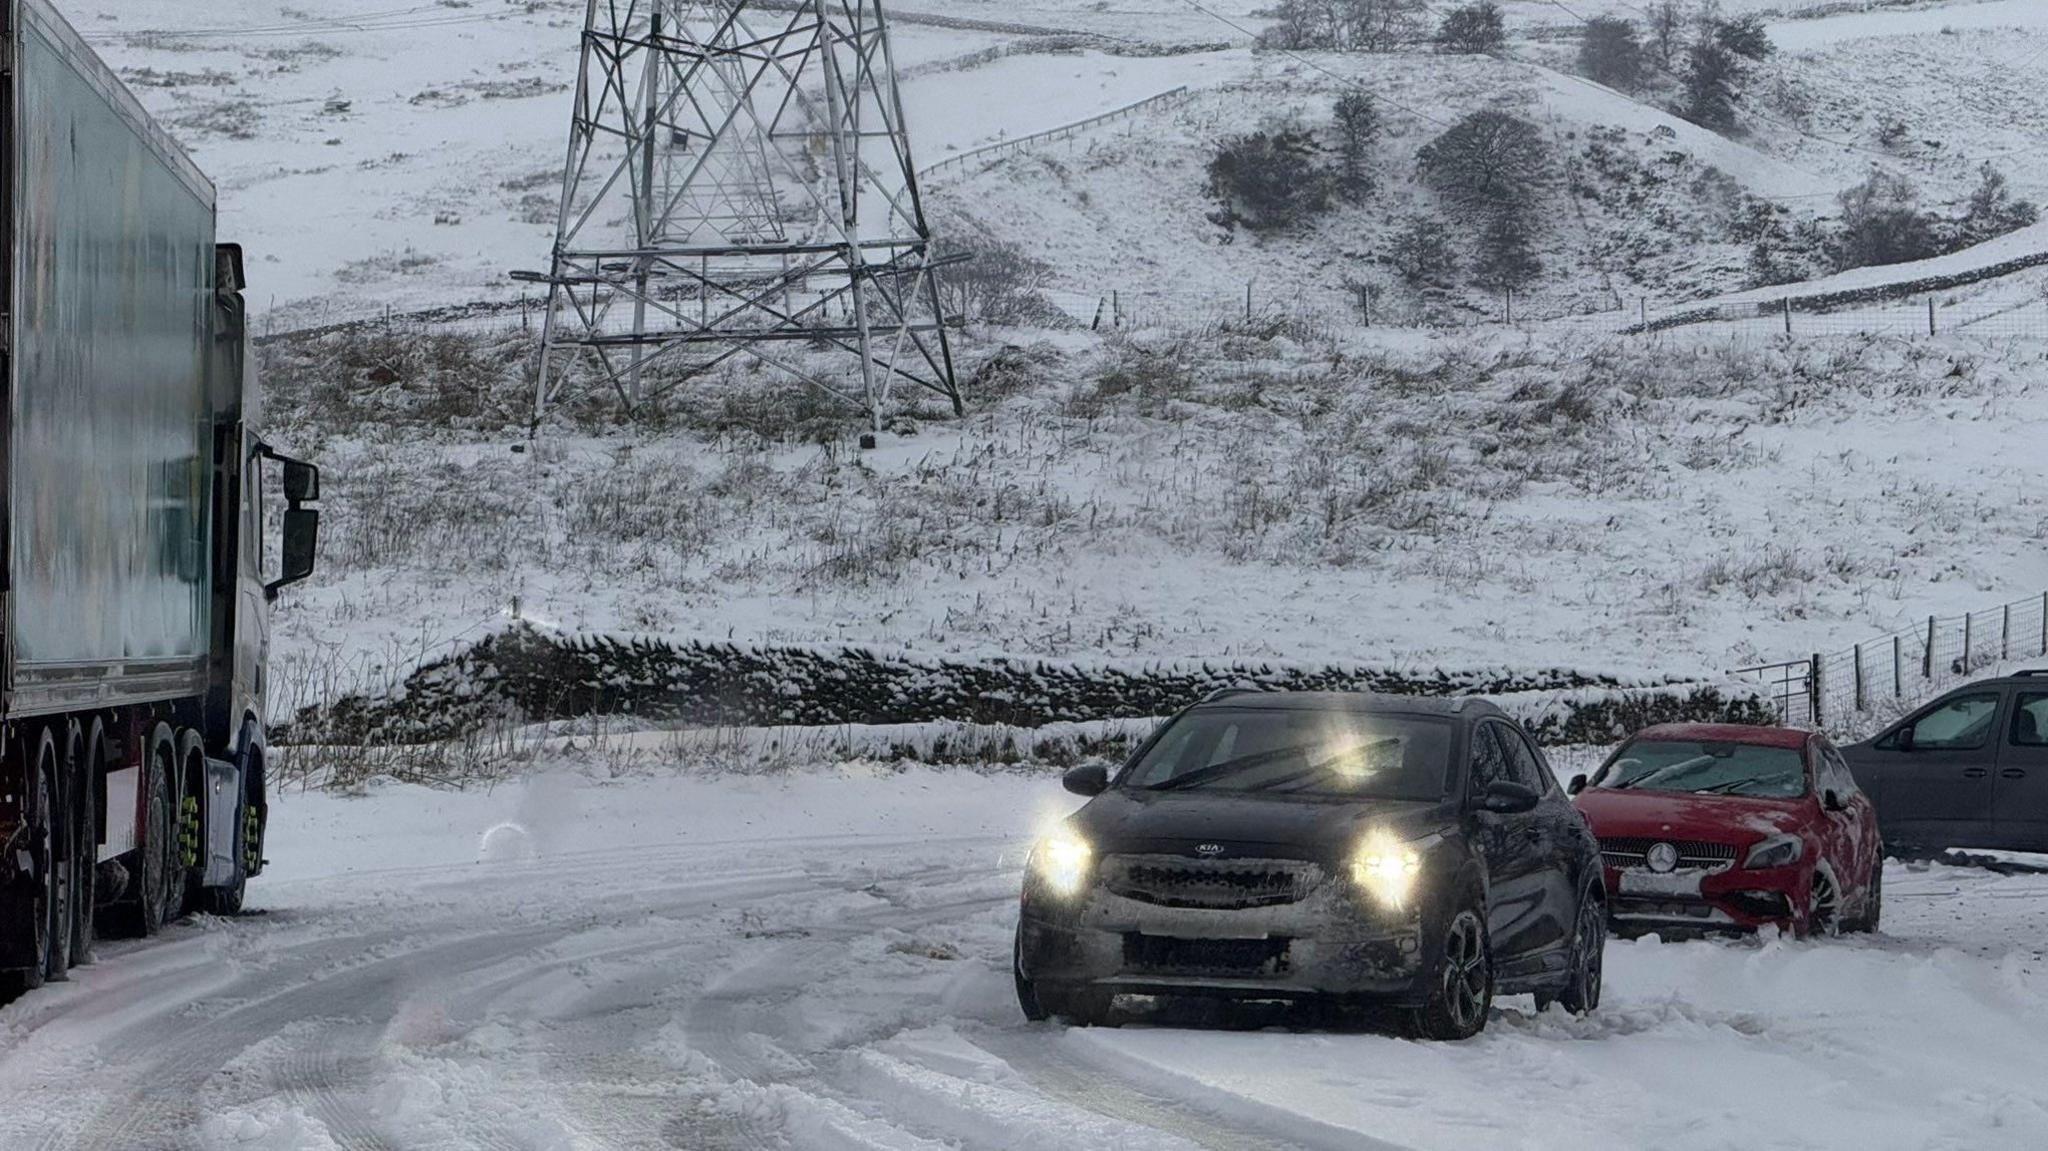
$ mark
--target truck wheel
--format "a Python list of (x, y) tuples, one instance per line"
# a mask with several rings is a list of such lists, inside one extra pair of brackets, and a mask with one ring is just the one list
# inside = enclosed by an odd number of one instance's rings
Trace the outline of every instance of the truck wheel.
[(63, 906), (63, 892), (56, 865), (62, 841), (55, 828), (54, 747), (46, 734), (36, 755), (35, 773), (28, 799), (27, 821), (29, 854), (36, 881), (30, 904), (28, 920), (30, 964), (7, 973), (8, 989), (23, 992), (40, 988), (63, 957), (56, 944)]
[(1417, 1037), (1438, 1040), (1462, 1040), (1476, 1035), (1485, 1027), (1493, 993), (1491, 957), (1482, 905), (1475, 897), (1450, 914), (1438, 940), (1425, 1003), (1412, 1014), (1411, 1030)]
[(130, 885), (132, 898), (117, 907), (115, 921), (120, 934), (145, 937), (155, 935), (175, 915), (184, 894), (183, 874), (176, 866), (179, 860), (174, 783), (173, 749), (167, 727), (160, 725), (151, 740), (145, 775), (144, 843), (136, 854), (135, 873)]
[(99, 831), (97, 800), (99, 768), (103, 752), (103, 732), (97, 721), (80, 745), (83, 750), (73, 774), (72, 825), (74, 829), (74, 903), (72, 921), (71, 960), (74, 965), (91, 964), (97, 889)]

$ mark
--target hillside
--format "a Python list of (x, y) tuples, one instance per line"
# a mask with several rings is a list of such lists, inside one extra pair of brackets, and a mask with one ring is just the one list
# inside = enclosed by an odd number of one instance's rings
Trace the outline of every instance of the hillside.
[[(2039, 438), (2038, 347), (1970, 340), (1733, 346), (1712, 334), (1646, 342), (1499, 326), (1496, 294), (1462, 281), (1428, 297), (1392, 284), (1381, 258), (1402, 217), (1430, 206), (1412, 155), (1452, 117), (1504, 107), (1539, 124), (1560, 162), (1543, 207), (1542, 276), (1518, 298), (1518, 318), (1604, 313), (1739, 292), (1751, 286), (1736, 219), (1762, 205), (1791, 225), (1823, 218), (1881, 154), (1875, 127), (1888, 116), (1932, 126), (1892, 158), (1938, 207), (1966, 194), (1982, 159), (1998, 159), (2022, 196), (2048, 194), (2048, 172), (2028, 159), (2048, 25), (2033, 4), (1961, 4), (1802, 19), (1782, 5), (1726, 3), (1725, 12), (1768, 11), (1781, 50), (1732, 139), (1567, 73), (1574, 23), (1553, 6), (1512, 2), (1504, 56), (1276, 54), (1247, 46), (1254, 2), (1126, 5), (927, 0), (896, 23), (896, 54), (921, 162), (1057, 125), (1185, 84), (1190, 99), (1077, 137), (933, 177), (929, 207), (955, 233), (1010, 243), (1049, 266), (1046, 297), (1084, 322), (1112, 294), (1142, 331), (977, 330), (964, 337), (970, 417), (915, 411), (871, 453), (852, 448), (848, 423), (800, 391), (733, 374), (710, 380), (651, 429), (586, 422), (527, 451), (520, 413), (531, 330), (420, 331), (405, 325), (271, 347), (278, 423), (330, 469), (323, 579), (280, 610), (290, 693), (315, 698), (459, 647), (514, 619), (577, 631), (1056, 656), (1365, 659), (1480, 667), (1522, 661), (1680, 675), (1844, 645), (1869, 631), (2048, 586), (2041, 485), (2026, 469)], [(137, 0), (71, 14), (221, 182), (224, 230), (249, 244), (263, 331), (521, 294), (506, 273), (545, 264), (581, 6), (558, 0), (335, 3), (316, 14), (262, 4)], [(1212, 222), (1203, 169), (1219, 139), (1287, 115), (1318, 126), (1349, 82), (1376, 93), (1387, 116), (1381, 193), (1292, 234), (1256, 238)], [(1378, 328), (1357, 327), (1350, 284), (1386, 281)], [(1251, 285), (1257, 323), (1219, 331)], [(946, 25), (962, 20), (1034, 26), (1045, 34)]]

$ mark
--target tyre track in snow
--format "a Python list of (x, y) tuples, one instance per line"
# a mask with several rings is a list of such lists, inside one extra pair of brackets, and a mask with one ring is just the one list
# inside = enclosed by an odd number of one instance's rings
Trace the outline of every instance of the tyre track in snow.
[[(217, 1015), (195, 1022), (184, 1016), (206, 1000), (177, 1000), (173, 988), (158, 988), (166, 1007), (148, 1024), (126, 1030), (96, 1050), (103, 1067), (123, 1067), (127, 1089), (119, 1103), (98, 1115), (77, 1137), (50, 1136), (43, 1146), (112, 1151), (191, 1145), (202, 1089), (217, 1072), (243, 1052), (304, 1020), (326, 1018), (368, 1019), (367, 1024), (313, 1039), (331, 1048), (321, 1057), (337, 1068), (359, 1058), (368, 1067), (387, 1024), (410, 995), (433, 983), (526, 954), (625, 915), (677, 915), (708, 910), (725, 900), (805, 894), (817, 886), (812, 877), (777, 868), (758, 878), (720, 878), (689, 886), (689, 898), (666, 900), (568, 924), (528, 924), (409, 947), (308, 980), (307, 968), (359, 959), (363, 952), (434, 934), (432, 927), (418, 926), (318, 941), (225, 991), (240, 1002)], [(313, 1068), (283, 1068), (281, 1092), (326, 1124), (342, 1147), (376, 1149), (386, 1146), (356, 1099), (344, 1097)], [(329, 1042), (346, 1038), (339, 1051)]]
[[(1170, 1136), (1212, 1151), (1405, 1151), (1397, 1145), (1314, 1122), (1247, 1099), (1234, 1107), (1162, 1089), (1159, 1083), (1125, 1074), (1108, 1062), (1082, 1059), (1060, 1049), (1064, 1027), (1025, 1024), (1020, 1017), (1015, 1028), (978, 1028), (962, 1034), (970, 1043), (1002, 1061), (1047, 1099), (1106, 1119)], [(778, 1009), (802, 995), (849, 939), (890, 929), (912, 931), (958, 921), (1012, 897), (1005, 895), (902, 911), (880, 911), (819, 930), (819, 938), (777, 947), (714, 984), (688, 1005), (684, 1023), (690, 1049), (712, 1060), (730, 1080), (759, 1087), (786, 1086), (837, 1102), (856, 1103), (871, 1096), (815, 1054), (804, 1058), (808, 1070), (794, 1075), (767, 1054), (759, 1039), (797, 1056), (798, 1038), (775, 1030)], [(763, 1151), (788, 1147), (788, 1130), (751, 1109), (727, 1117), (715, 1144), (672, 1142), (676, 1146)], [(912, 1110), (882, 1116), (904, 1133), (971, 1148), (977, 1145), (957, 1130), (933, 1127)], [(841, 1056), (865, 1044), (858, 1041), (821, 1054)], [(1242, 1115), (1249, 1109), (1270, 1122), (1255, 1126)], [(1009, 1145), (993, 1134), (985, 1142), (990, 1149)]]
[[(1157, 1081), (1131, 1076), (1109, 1060), (1080, 1059), (1061, 1049), (1064, 1028), (1043, 1024), (971, 1034), (970, 1042), (1000, 1059), (1048, 1096), (1088, 1111), (1180, 1137), (1212, 1151), (1403, 1151), (1407, 1149), (1345, 1129), (1320, 1124), (1252, 1100), (1244, 1100), (1235, 1107), (1218, 1107), (1215, 1100), (1161, 1091)], [(1270, 1113), (1271, 1122), (1257, 1127), (1248, 1124), (1240, 1112), (1246, 1110)]]

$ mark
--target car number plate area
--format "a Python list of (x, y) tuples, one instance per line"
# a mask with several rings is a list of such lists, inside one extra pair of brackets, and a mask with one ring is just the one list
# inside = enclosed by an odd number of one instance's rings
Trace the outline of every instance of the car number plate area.
[(1620, 890), (1621, 894), (1671, 896), (1675, 895), (1700, 896), (1703, 873), (1698, 871), (1679, 871), (1661, 873), (1631, 869), (1620, 872)]
[(1138, 929), (1143, 935), (1200, 939), (1245, 940), (1261, 940), (1269, 938), (1272, 933), (1264, 923), (1234, 921), (1235, 917), (1211, 915), (1191, 916), (1139, 916)]

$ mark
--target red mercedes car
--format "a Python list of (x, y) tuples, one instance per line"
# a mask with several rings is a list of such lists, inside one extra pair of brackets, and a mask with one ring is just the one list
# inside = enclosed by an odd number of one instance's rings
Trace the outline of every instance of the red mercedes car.
[(1606, 870), (1611, 926), (1619, 934), (1753, 930), (1768, 923), (1799, 934), (1876, 930), (1881, 910), (1882, 848), (1874, 805), (1859, 789), (1839, 751), (1818, 732), (1739, 725), (1665, 725), (1645, 729), (1626, 742), (1591, 776), (1572, 779), (1569, 789), (1600, 843)]

